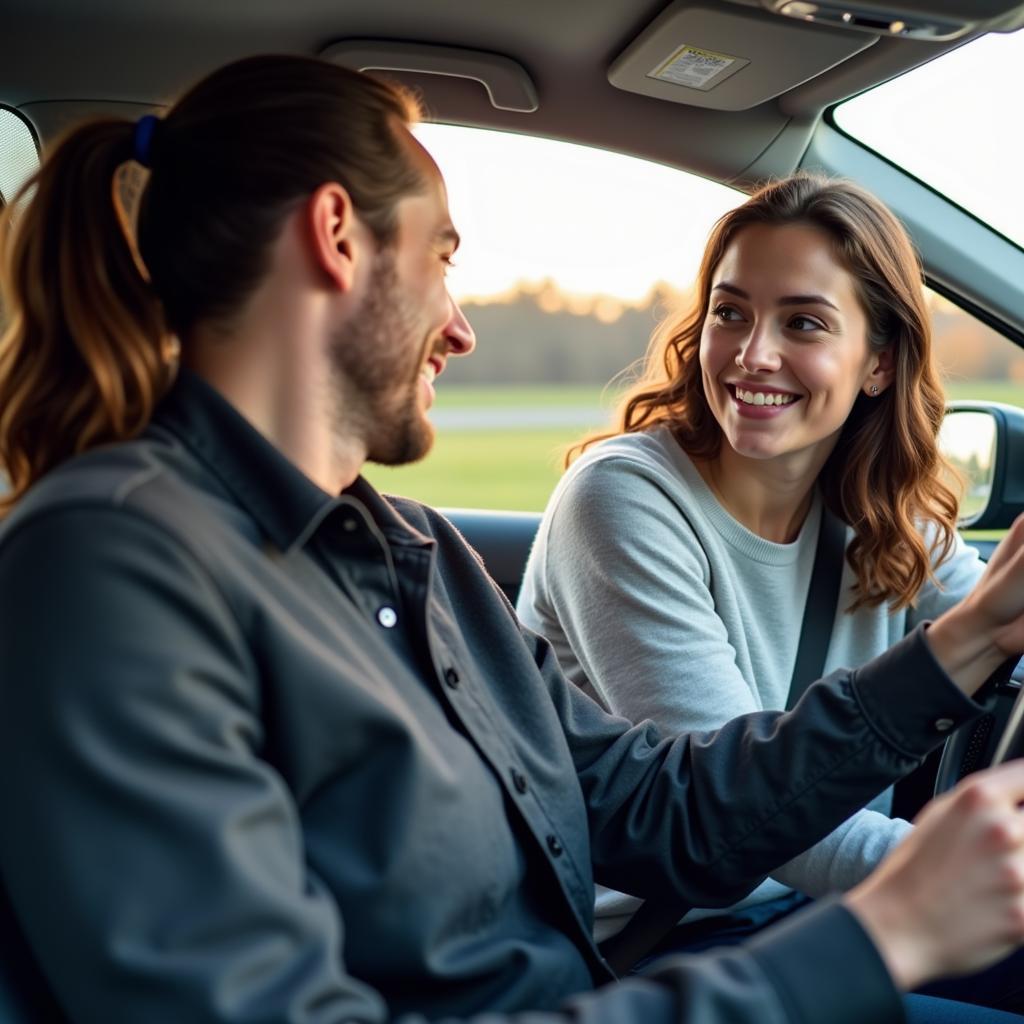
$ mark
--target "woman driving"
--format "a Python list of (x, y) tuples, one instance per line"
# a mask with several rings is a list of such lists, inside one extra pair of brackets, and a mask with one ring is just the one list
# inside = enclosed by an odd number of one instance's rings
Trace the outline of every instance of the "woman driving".
[[(691, 308), (666, 323), (651, 345), (645, 373), (621, 404), (617, 431), (585, 438), (569, 452), (569, 468), (550, 500), (529, 564), (518, 610), (524, 621), (550, 639), (568, 676), (607, 708), (634, 721), (651, 719), (667, 730), (714, 730), (739, 714), (786, 707), (819, 534), (829, 516), (844, 534), (845, 559), (824, 670), (863, 664), (970, 593), (985, 567), (955, 532), (958, 503), (936, 443), (945, 402), (931, 353), (930, 325), (916, 252), (900, 223), (878, 200), (849, 182), (799, 175), (766, 186), (719, 220), (707, 243)], [(695, 910), (669, 939), (676, 948), (715, 944), (758, 929), (812, 898), (857, 885), (906, 835), (912, 826), (889, 817), (891, 794), (886, 793), (781, 869), (731, 912)], [(609, 890), (598, 890), (596, 933), (601, 940), (621, 929), (640, 901)]]

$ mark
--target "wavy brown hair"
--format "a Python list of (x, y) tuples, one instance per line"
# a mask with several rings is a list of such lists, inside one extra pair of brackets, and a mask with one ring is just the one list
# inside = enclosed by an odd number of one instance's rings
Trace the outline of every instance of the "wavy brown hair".
[(0, 297), (9, 324), (0, 341), (0, 467), (7, 474), (12, 490), (0, 499), (0, 515), (8, 510), (39, 477), (78, 452), (139, 434), (174, 376), (173, 352), (198, 323), (227, 325), (267, 271), (270, 249), (288, 215), (323, 183), (338, 181), (347, 188), (357, 212), (382, 245), (393, 240), (397, 200), (425, 186), (399, 131), (419, 116), (412, 97), (383, 82), (310, 57), (267, 56), (246, 59), (219, 69), (188, 91), (155, 126), (146, 162), (151, 169), (138, 205), (137, 238), (133, 234), (117, 180), (135, 157), (136, 123), (112, 118), (89, 121), (66, 134), (25, 189), (35, 189), (30, 202), (15, 201), (3, 213), (0, 237)]
[[(934, 577), (933, 562), (946, 558), (952, 550), (959, 498), (943, 478), (950, 471), (936, 444), (946, 402), (933, 361), (930, 320), (924, 302), (921, 265), (905, 229), (881, 202), (851, 182), (800, 174), (764, 186), (737, 208), (725, 214), (713, 228), (698, 272), (694, 300), (682, 314), (668, 317), (653, 337), (640, 378), (625, 396), (616, 413), (617, 429), (590, 435), (568, 450), (566, 465), (593, 443), (616, 435), (668, 426), (685, 451), (697, 459), (715, 458), (723, 440), (704, 393), (699, 357), (702, 329), (708, 315), (712, 278), (722, 257), (739, 232), (751, 225), (809, 224), (829, 235), (837, 258), (853, 277), (868, 323), (868, 343), (875, 351), (891, 345), (895, 371), (892, 383), (877, 399), (859, 395), (819, 479), (825, 504), (855, 531), (846, 556), (856, 575), (856, 598), (849, 610), (889, 601), (897, 609), (912, 605), (923, 583)], [(922, 524), (933, 524), (936, 533), (930, 546), (921, 534)]]

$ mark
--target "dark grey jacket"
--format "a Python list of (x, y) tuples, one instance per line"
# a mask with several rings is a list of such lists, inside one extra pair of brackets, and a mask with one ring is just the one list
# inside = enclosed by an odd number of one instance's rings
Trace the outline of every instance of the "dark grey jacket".
[(664, 739), (650, 726), (610, 717), (563, 679), (545, 642), (523, 628), (455, 530), (441, 516), (409, 500), (384, 501), (362, 480), (336, 499), (319, 490), (204, 383), (184, 373), (144, 438), (82, 456), (52, 473), (23, 500), (0, 534), (0, 869), (32, 951), (69, 1019), (79, 1023), (368, 1022), (473, 1017), (493, 1023), (528, 1010), (531, 1023), (573, 1017), (582, 1022), (853, 1021), (901, 1019), (900, 1004), (877, 955), (850, 914), (828, 903), (741, 951), (677, 960), (649, 979), (596, 988), (612, 979), (590, 939), (593, 880), (648, 898), (672, 895), (701, 906), (731, 903), (909, 769), (942, 738), (940, 719), (963, 721), (978, 709), (943, 676), (919, 633), (873, 664), (812, 687), (794, 714), (752, 714), (713, 734)]

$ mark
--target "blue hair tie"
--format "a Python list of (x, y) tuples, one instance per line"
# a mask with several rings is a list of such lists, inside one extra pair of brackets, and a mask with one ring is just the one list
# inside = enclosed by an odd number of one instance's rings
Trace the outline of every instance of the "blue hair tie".
[(151, 155), (150, 151), (154, 132), (160, 118), (153, 115), (145, 115), (136, 122), (133, 138), (133, 159), (145, 168), (151, 168)]

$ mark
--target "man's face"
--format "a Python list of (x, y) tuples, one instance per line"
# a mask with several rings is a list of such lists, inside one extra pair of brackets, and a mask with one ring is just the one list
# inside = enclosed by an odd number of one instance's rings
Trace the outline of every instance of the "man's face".
[(337, 411), (347, 430), (356, 429), (365, 440), (369, 460), (392, 466), (423, 458), (433, 443), (434, 429), (426, 415), (434, 399), (434, 380), (443, 370), (448, 356), (468, 354), (476, 344), (473, 331), (447, 290), (446, 272), (459, 240), (449, 215), (445, 189), (439, 171), (412, 136), (408, 138), (426, 182), (423, 193), (402, 198), (397, 207), (397, 234), (389, 245), (376, 251), (371, 275), (359, 310), (334, 340), (331, 351), (342, 408)]

